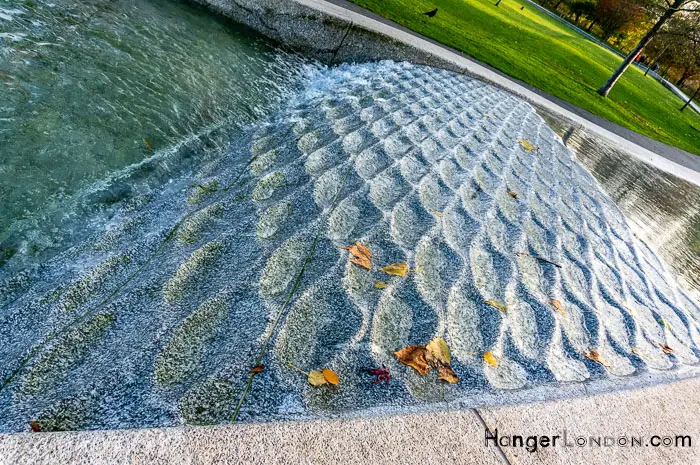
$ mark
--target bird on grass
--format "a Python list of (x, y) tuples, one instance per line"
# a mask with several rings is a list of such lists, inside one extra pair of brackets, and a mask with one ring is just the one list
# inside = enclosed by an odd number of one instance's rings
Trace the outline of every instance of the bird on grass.
[(433, 10), (428, 12), (422, 13), (425, 15), (429, 17), (433, 17), (437, 14), (438, 10), (438, 8), (436, 8)]

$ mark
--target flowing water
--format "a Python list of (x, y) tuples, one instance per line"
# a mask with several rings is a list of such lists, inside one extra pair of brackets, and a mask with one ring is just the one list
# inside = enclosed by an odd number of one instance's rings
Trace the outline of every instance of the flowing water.
[[(554, 119), (547, 124), (529, 104), (506, 92), (456, 73), (403, 63), (385, 62), (329, 68), (279, 49), (246, 30), (192, 6), (175, 1), (4, 3), (0, 9), (3, 90), (0, 171), (3, 230), (0, 267), (0, 432), (27, 430), (34, 419), (44, 431), (221, 423), (231, 420), (271, 420), (420, 409), (459, 408), (556, 396), (583, 386), (621, 387), (697, 374), (700, 313), (697, 295), (698, 188), (656, 171), (578, 131), (561, 143), (567, 128)], [(437, 335), (447, 340), (459, 383), (448, 385), (400, 364), (392, 353), (403, 346), (424, 344)], [(304, 371), (328, 367), (341, 375), (339, 388), (314, 388), (289, 363)], [(359, 240), (373, 250), (371, 271), (351, 263), (344, 247)], [(362, 367), (388, 366), (393, 377), (389, 386), (375, 385)], [(379, 268), (392, 263), (408, 263), (411, 273), (393, 277)], [(605, 366), (585, 357), (594, 348), (605, 359)], [(262, 361), (264, 371), (251, 379), (249, 369)]]
[(95, 227), (81, 221), (101, 210), (101, 221), (110, 215), (110, 205), (130, 200), (136, 203), (147, 201), (153, 186), (160, 186), (224, 150), (233, 130), (256, 121), (277, 105), (300, 81), (310, 61), (283, 51), (239, 25), (178, 0), (86, 0), (29, 1), (5, 0), (0, 3), (0, 217), (0, 266), (15, 255), (21, 265), (36, 261), (85, 237)]

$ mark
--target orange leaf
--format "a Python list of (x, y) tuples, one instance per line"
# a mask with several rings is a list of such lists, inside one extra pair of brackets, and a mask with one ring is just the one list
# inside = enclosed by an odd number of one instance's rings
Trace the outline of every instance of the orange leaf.
[(40, 432), (41, 430), (40, 424), (36, 421), (31, 421), (30, 425), (32, 432)]
[(409, 346), (394, 352), (394, 354), (400, 362), (413, 368), (422, 375), (428, 374), (431, 368), (427, 362), (426, 357), (426, 350), (424, 346), (419, 346), (415, 345), (413, 346)]
[(324, 377), (327, 382), (333, 385), (337, 385), (339, 383), (339, 379), (336, 373), (329, 369), (325, 368), (321, 370)]
[(556, 299), (552, 299), (551, 301), (550, 299), (550, 303), (560, 314), (564, 315), (565, 313), (563, 309), (563, 307), (560, 301)]
[(408, 271), (409, 271), (409, 267), (407, 263), (403, 262), (398, 262), (400, 263), (396, 263), (382, 267), (380, 270), (390, 275), (405, 277)]
[(494, 355), (490, 352), (489, 353), (488, 351), (484, 353), (484, 361), (490, 365), (494, 367), (498, 367), (498, 361)]
[(515, 192), (511, 190), (509, 190), (507, 194), (516, 199), (519, 199), (519, 195)]
[(372, 270), (371, 259), (372, 254), (370, 250), (365, 246), (356, 241), (355, 244), (351, 245), (347, 247), (342, 247), (342, 249), (349, 251), (353, 258), (350, 259), (350, 262), (354, 263), (360, 266), (369, 270)]
[(666, 344), (658, 343), (658, 344), (662, 349), (665, 354), (671, 354), (673, 353), (673, 349), (667, 345)]
[(260, 364), (251, 368), (249, 371), (250, 374), (254, 374), (261, 373), (264, 369), (264, 364)]
[(610, 368), (610, 366), (600, 355), (597, 350), (593, 349), (589, 350), (591, 351), (584, 351), (583, 354), (585, 357), (591, 360), (600, 364), (606, 368)]

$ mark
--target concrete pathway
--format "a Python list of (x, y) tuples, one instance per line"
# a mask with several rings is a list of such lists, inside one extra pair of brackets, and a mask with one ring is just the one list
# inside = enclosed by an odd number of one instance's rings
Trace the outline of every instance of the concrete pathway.
[[(0, 435), (0, 465), (75, 463), (96, 464), (215, 464), (220, 463), (273, 464), (292, 463), (315, 464), (356, 463), (379, 464), (620, 464), (700, 464), (700, 379), (693, 379), (644, 389), (542, 403), (463, 411), (335, 420), (256, 424), (243, 424), (215, 427), (153, 429), (95, 432)], [(485, 445), (485, 425), (492, 434), (497, 431), (500, 438), (513, 435), (538, 436), (538, 447), (530, 453), (526, 448)], [(591, 438), (617, 442), (624, 436), (630, 444), (639, 437), (641, 446), (591, 446)], [(545, 434), (549, 437), (559, 436), (555, 446), (542, 447)], [(564, 434), (568, 443), (585, 440), (586, 446), (564, 446)], [(676, 436), (686, 436), (685, 447), (675, 446)], [(674, 445), (654, 447), (650, 442), (658, 441), (670, 441)]]

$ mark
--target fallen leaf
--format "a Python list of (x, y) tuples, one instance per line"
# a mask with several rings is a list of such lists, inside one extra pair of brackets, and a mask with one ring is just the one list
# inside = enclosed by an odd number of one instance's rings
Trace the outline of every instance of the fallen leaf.
[(665, 344), (659, 343), (658, 344), (662, 349), (665, 354), (671, 354), (674, 352), (672, 348)]
[(354, 263), (371, 271), (372, 269), (371, 260), (372, 252), (364, 245), (357, 242), (353, 245), (346, 247), (342, 247), (342, 249), (349, 251), (353, 258), (350, 259), (350, 262)]
[(338, 385), (339, 381), (338, 375), (333, 371), (330, 369), (324, 368), (323, 370), (322, 368), (322, 373), (326, 381), (332, 385)]
[(145, 138), (144, 141), (149, 149), (153, 149), (153, 145), (149, 139), (147, 138)]
[(399, 262), (401, 263), (396, 263), (380, 268), (380, 270), (390, 275), (405, 277), (409, 269), (408, 263), (403, 262)]
[(436, 337), (429, 342), (425, 347), (426, 351), (427, 351), (426, 358), (429, 362), (433, 361), (433, 360), (445, 365), (449, 365), (451, 362), (451, 356), (449, 348), (445, 340), (440, 337)]
[(452, 366), (441, 364), (437, 364), (437, 380), (443, 380), (449, 383), (454, 384), (458, 383), (459, 379), (458, 377), (451, 367)]
[(426, 359), (426, 348), (423, 346), (412, 345), (414, 346), (409, 346), (394, 352), (394, 354), (400, 362), (415, 369), (419, 373), (422, 375), (428, 374), (431, 368)]
[(490, 352), (489, 353), (488, 351), (484, 353), (484, 361), (490, 365), (494, 367), (498, 367), (498, 361), (494, 355)]
[(383, 281), (379, 281), (374, 284), (374, 288), (379, 289), (383, 289), (387, 288), (387, 283)]
[(328, 383), (327, 379), (325, 377), (323, 371), (313, 370), (308, 373), (307, 379), (310, 385), (317, 387), (324, 385)]
[(635, 346), (634, 345), (631, 349), (632, 353), (633, 353), (641, 357), (641, 353), (637, 347)]
[(507, 305), (497, 300), (489, 300), (485, 301), (486, 304), (493, 307), (502, 312), (507, 312)]
[(376, 378), (372, 384), (377, 384), (383, 381), (385, 382), (386, 386), (389, 386), (391, 376), (389, 371), (390, 370), (383, 366), (380, 368), (372, 369), (364, 368), (361, 370), (373, 376), (376, 376)]
[(600, 355), (597, 350), (593, 349), (589, 350), (591, 351), (584, 351), (583, 354), (585, 357), (593, 361), (598, 363), (607, 368), (610, 368), (610, 366)]
[(519, 139), (518, 142), (520, 143), (521, 147), (527, 151), (533, 151), (537, 149), (529, 142), (529, 141), (521, 139)]
[(552, 299), (551, 298), (550, 303), (560, 314), (565, 315), (565, 312), (562, 305), (560, 301), (556, 299)]
[(519, 199), (519, 195), (515, 192), (511, 190), (509, 190), (507, 194), (516, 199)]
[(40, 424), (36, 421), (31, 421), (30, 425), (32, 432), (40, 432), (41, 430)]
[(659, 318), (658, 323), (662, 325), (665, 328), (669, 330), (671, 330), (670, 326), (663, 318)]
[(249, 371), (250, 374), (254, 374), (261, 373), (264, 369), (264, 364), (260, 364), (251, 368)]
[(444, 216), (444, 212), (443, 214), (442, 212), (433, 210), (432, 213), (437, 216), (439, 217), (443, 217)]

